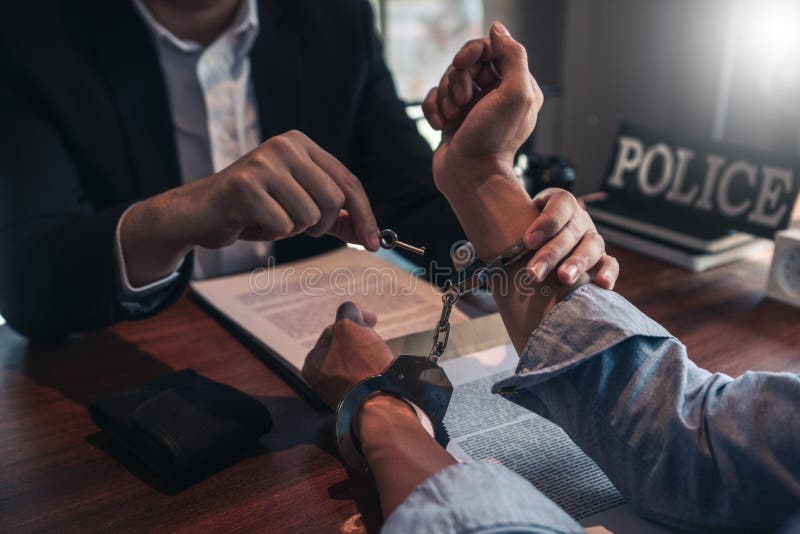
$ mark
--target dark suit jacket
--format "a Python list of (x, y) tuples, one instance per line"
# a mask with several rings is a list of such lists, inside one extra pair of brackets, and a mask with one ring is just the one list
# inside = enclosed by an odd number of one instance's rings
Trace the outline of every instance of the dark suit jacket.
[[(0, 281), (0, 312), (15, 329), (31, 337), (55, 336), (156, 313), (164, 304), (135, 311), (119, 304), (113, 249), (115, 230), (119, 216), (132, 202), (180, 185), (178, 162), (164, 80), (148, 30), (128, 0), (43, 0), (6, 5), (0, 23)], [(261, 0), (259, 10), (261, 29), (250, 58), (264, 139), (295, 128), (302, 131), (344, 163), (362, 180), (381, 226), (394, 228), (403, 240), (427, 246), (437, 260), (449, 265), (449, 245), (462, 235), (450, 208), (432, 184), (430, 150), (407, 118), (384, 61), (367, 0)], [(279, 262), (313, 255), (341, 244), (331, 237), (315, 240), (300, 235), (275, 245)], [(185, 262), (181, 284), (177, 284), (168, 301), (172, 301), (183, 292), (192, 264)]]

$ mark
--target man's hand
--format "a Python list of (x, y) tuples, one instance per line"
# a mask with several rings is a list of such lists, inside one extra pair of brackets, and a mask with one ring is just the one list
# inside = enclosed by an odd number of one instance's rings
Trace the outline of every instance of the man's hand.
[[(526, 196), (517, 183), (513, 171), (513, 159), (520, 146), (531, 134), (543, 102), (542, 92), (528, 69), (527, 54), (523, 46), (513, 39), (502, 24), (494, 23), (489, 37), (470, 41), (457, 53), (439, 85), (430, 91), (422, 107), (431, 126), (442, 131), (442, 141), (434, 156), (434, 174), (437, 185), (458, 211), (464, 211), (463, 225), (475, 218), (460, 206), (469, 204), (469, 209), (509, 209), (511, 204), (496, 199), (505, 197), (521, 203)], [(528, 271), (535, 282), (543, 282), (556, 266), (558, 281), (568, 285), (576, 283), (583, 273), (589, 272), (594, 282), (606, 289), (612, 289), (620, 272), (617, 260), (605, 253), (605, 244), (587, 213), (569, 192), (549, 188), (535, 197), (529, 207), (529, 217), (535, 220), (525, 229), (514, 230), (518, 223), (510, 220), (492, 232), (495, 243), (503, 240), (503, 232), (508, 234), (506, 241), (522, 239), (528, 247), (537, 251), (528, 264)], [(487, 199), (478, 206), (470, 199), (464, 202), (465, 195)], [(492, 253), (503, 249), (494, 245)]]
[(121, 223), (121, 240), (128, 276), (133, 285), (142, 285), (167, 274), (194, 245), (217, 249), (239, 240), (276, 240), (304, 232), (315, 237), (332, 234), (346, 241), (358, 243), (373, 251), (379, 248), (377, 225), (368, 199), (358, 179), (339, 161), (300, 132), (292, 131), (269, 139), (219, 173), (150, 198), (132, 207)]
[(559, 281), (564, 284), (569, 285), (575, 284), (583, 273), (589, 273), (594, 283), (605, 289), (612, 290), (619, 275), (619, 264), (615, 258), (606, 253), (604, 240), (599, 234), (590, 216), (571, 193), (561, 189), (549, 188), (536, 195), (531, 202), (541, 213), (527, 229), (522, 240), (529, 249), (538, 250), (528, 262), (527, 269), (535, 282), (543, 282), (552, 271), (558, 266), (556, 273)]
[(353, 302), (346, 302), (338, 308), (335, 323), (327, 327), (307, 357), (301, 372), (304, 379), (328, 406), (335, 409), (349, 389), (366, 378), (380, 373), (394, 360), (388, 346), (373, 329), (377, 319), (375, 315), (369, 312), (362, 312)]
[[(544, 316), (566, 292), (590, 280), (584, 271), (595, 272), (595, 281), (605, 287), (612, 287), (617, 275), (617, 262), (605, 255), (604, 246), (589, 218), (569, 193), (549, 191), (531, 199), (513, 172), (513, 156), (532, 131), (543, 100), (541, 92), (529, 71), (526, 51), (500, 23), (494, 23), (488, 38), (468, 42), (457, 54), (439, 86), (430, 92), (423, 106), (426, 116), (433, 127), (443, 130), (443, 139), (434, 156), (434, 176), (438, 188), (447, 198), (479, 257), (486, 262), (522, 239), (529, 248), (538, 250), (527, 272), (539, 283), (565, 258), (563, 265), (557, 269), (558, 280), (569, 285), (556, 288), (548, 287), (533, 295), (527, 291), (494, 292), (493, 296), (515, 347), (522, 352), (532, 332)], [(523, 266), (511, 265), (506, 269), (509, 280), (515, 280)]]
[(513, 159), (517, 150), (533, 131), (543, 100), (542, 91), (528, 69), (526, 49), (511, 37), (504, 25), (496, 22), (492, 26), (489, 37), (470, 41), (456, 54), (451, 65), (441, 80), (440, 85), (429, 92), (423, 104), (424, 114), (433, 128), (442, 131), (442, 141), (434, 157), (434, 175), (438, 187), (447, 195), (451, 188), (476, 187), (479, 183), (464, 183), (465, 177), (481, 176), (485, 180), (495, 175), (513, 175)]
[[(423, 481), (435, 473), (457, 462), (426, 431), (415, 413), (406, 402), (392, 395), (376, 393), (363, 402), (352, 426), (359, 437), (362, 449), (378, 486), (383, 513), (386, 517)], [(304, 363), (302, 376), (328, 406), (335, 409), (348, 390), (364, 379), (380, 373), (392, 362), (393, 357), (388, 347), (372, 328), (377, 320), (373, 314), (361, 311), (354, 303), (346, 302), (338, 308), (335, 324), (327, 327)]]

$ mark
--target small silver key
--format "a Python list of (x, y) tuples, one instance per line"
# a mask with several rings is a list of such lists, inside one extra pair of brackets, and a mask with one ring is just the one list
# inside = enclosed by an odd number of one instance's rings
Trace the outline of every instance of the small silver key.
[(397, 247), (401, 248), (419, 255), (425, 255), (425, 247), (416, 247), (398, 240), (397, 233), (390, 229), (385, 229), (380, 232), (379, 237), (380, 246), (385, 249), (393, 249)]

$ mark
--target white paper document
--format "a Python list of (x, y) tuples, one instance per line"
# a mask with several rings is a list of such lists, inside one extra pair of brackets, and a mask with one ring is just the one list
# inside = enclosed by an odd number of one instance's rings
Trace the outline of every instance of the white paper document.
[[(376, 332), (387, 340), (426, 330), (432, 331), (440, 317), (442, 306), (441, 293), (424, 280), (385, 261), (368, 252), (347, 248), (342, 249), (306, 260), (277, 266), (267, 266), (248, 273), (192, 282), (191, 287), (199, 297), (265, 347), (291, 371), (298, 375), (306, 356), (326, 326), (333, 323), (338, 306), (345, 301), (353, 301), (363, 309), (376, 313), (378, 317)], [(456, 324), (468, 319), (462, 312), (454, 309), (449, 322)]]

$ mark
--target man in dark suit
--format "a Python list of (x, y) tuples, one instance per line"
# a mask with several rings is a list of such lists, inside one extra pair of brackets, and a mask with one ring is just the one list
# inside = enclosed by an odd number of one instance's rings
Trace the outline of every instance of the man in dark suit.
[[(86, 0), (82, 2), (50, 0), (5, 7), (0, 42), (0, 310), (15, 329), (30, 337), (51, 337), (154, 314), (180, 296), (190, 276), (210, 276), (248, 269), (273, 254), (279, 262), (310, 256), (351, 241), (376, 251), (378, 224), (393, 228), (405, 241), (427, 245), (439, 265), (449, 265), (449, 246), (463, 235), (456, 219), (431, 179), (431, 154), (396, 95), (375, 31), (371, 10), (365, 0), (318, 2), (311, 0)], [(573, 232), (572, 246), (590, 228)]]

